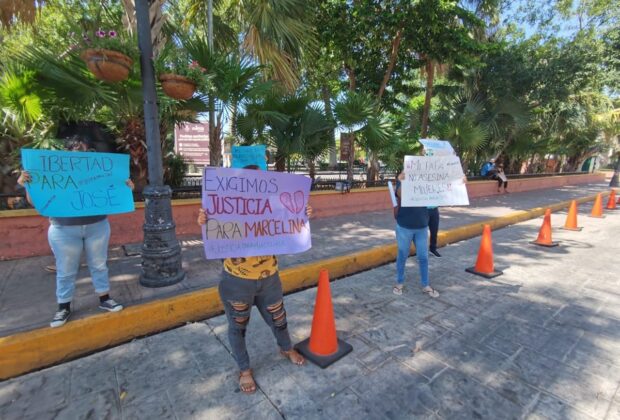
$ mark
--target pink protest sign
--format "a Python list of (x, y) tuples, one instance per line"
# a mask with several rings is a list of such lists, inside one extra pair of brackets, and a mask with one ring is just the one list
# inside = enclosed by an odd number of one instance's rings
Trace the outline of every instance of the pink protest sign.
[(308, 250), (311, 246), (310, 227), (306, 213), (311, 181), (308, 177), (284, 173), (255, 170), (206, 167), (203, 174), (202, 205), (208, 216), (208, 223), (202, 228), (206, 259), (299, 253)]

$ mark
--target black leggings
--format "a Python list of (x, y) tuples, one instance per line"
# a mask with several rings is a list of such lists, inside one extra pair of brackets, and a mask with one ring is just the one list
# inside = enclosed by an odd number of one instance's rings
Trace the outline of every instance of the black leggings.
[(434, 208), (432, 209), (428, 209), (429, 219), (430, 241), (430, 249), (433, 250), (437, 248), (437, 238), (439, 223), (439, 208)]
[(499, 176), (495, 175), (494, 175), (492, 179), (497, 180), (498, 184), (498, 188), (499, 190), (502, 186), (502, 183), (505, 190), (506, 188), (507, 190), (508, 181), (503, 181)]

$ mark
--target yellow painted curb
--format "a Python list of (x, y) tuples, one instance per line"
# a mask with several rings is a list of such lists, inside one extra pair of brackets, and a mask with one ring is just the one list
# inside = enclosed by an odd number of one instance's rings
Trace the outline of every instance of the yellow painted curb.
[[(202, 320), (221, 313), (223, 309), (216, 287), (213, 287), (129, 307), (118, 313), (101, 314), (70, 322), (61, 328), (44, 328), (0, 338), (0, 380), (9, 378), (65, 361), (140, 337), (175, 327), (187, 322)], [(317, 273), (322, 268), (327, 268), (332, 279), (346, 276), (394, 261), (396, 257), (396, 244), (375, 247), (346, 255), (321, 260), (281, 270), (281, 278), (285, 293), (313, 286), (318, 282)], [(538, 217), (544, 214), (546, 208), (556, 211), (570, 206), (570, 200), (545, 207), (534, 208), (440, 232), (438, 236), (438, 245), (442, 246), (477, 236), (481, 233), (484, 225), (489, 224), (496, 229)], [(595, 200), (596, 194), (576, 200), (581, 203)]]

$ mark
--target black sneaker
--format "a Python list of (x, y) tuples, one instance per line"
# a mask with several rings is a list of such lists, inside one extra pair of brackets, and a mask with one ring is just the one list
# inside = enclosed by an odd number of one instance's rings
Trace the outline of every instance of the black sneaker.
[(56, 312), (52, 321), (50, 324), (50, 327), (53, 328), (59, 327), (64, 325), (70, 317), (71, 311), (67, 309), (61, 309)]
[(100, 303), (99, 308), (111, 312), (117, 312), (122, 310), (123, 306), (112, 299), (111, 298), (101, 302)]
[(437, 257), (441, 257), (441, 256), (436, 249), (430, 249), (430, 251), (433, 255)]

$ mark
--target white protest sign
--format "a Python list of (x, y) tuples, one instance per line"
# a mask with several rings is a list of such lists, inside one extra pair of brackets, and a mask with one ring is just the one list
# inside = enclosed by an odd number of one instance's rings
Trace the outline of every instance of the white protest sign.
[(432, 139), (419, 139), (420, 143), (424, 146), (426, 156), (446, 156), (455, 155), (454, 149), (448, 141)]
[(394, 188), (394, 187), (391, 181), (388, 181), (388, 186), (389, 192), (393, 207), (397, 207), (398, 205), (398, 203)]
[(459, 156), (405, 156), (404, 168), (405, 179), (402, 183), (402, 194), (401, 207), (408, 207), (470, 205)]

